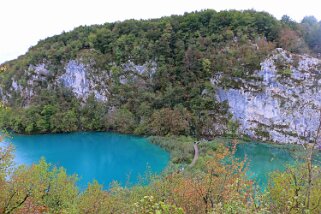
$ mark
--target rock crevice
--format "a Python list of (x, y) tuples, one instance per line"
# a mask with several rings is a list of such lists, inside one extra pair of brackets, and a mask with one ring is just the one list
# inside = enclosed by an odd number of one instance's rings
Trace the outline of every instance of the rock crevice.
[[(276, 49), (272, 56), (261, 63), (261, 69), (254, 72), (254, 76), (263, 79), (255, 83), (244, 80), (242, 82), (242, 87), (225, 89), (221, 88), (217, 89), (217, 97), (219, 101), (227, 101), (229, 105), (229, 110), (233, 115), (233, 119), (239, 123), (239, 131), (253, 138), (281, 143), (296, 143), (300, 144), (315, 140), (318, 126), (320, 122), (321, 96), (321, 79), (320, 60), (306, 56), (302, 56), (291, 54), (281, 49)], [(260, 90), (255, 89), (260, 88)]]

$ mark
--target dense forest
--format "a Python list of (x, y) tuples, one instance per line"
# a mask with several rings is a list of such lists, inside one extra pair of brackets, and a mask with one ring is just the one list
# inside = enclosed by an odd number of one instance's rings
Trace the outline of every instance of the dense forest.
[[(9, 145), (0, 147), (0, 213), (164, 213), (168, 214), (193, 213), (321, 213), (321, 168), (313, 164), (313, 145), (307, 145), (297, 166), (290, 166), (284, 171), (271, 174), (267, 189), (263, 192), (247, 177), (247, 162), (236, 159), (234, 154), (237, 143), (233, 140), (228, 148), (218, 143), (200, 144), (200, 156), (195, 166), (179, 171), (176, 164), (190, 162), (193, 142), (203, 137), (208, 139), (224, 135), (235, 138), (238, 124), (231, 120), (227, 103), (215, 101), (215, 87), (240, 88), (239, 78), (257, 81), (251, 74), (260, 67), (260, 62), (276, 48), (282, 48), (293, 53), (306, 54), (318, 57), (321, 52), (321, 22), (312, 17), (305, 17), (299, 24), (286, 15), (280, 21), (267, 13), (250, 10), (242, 11), (222, 11), (206, 10), (182, 15), (149, 20), (134, 20), (81, 27), (41, 41), (24, 55), (0, 66), (0, 93), (2, 101), (0, 107), (0, 128), (20, 133), (32, 133), (69, 132), (81, 130), (112, 131), (142, 135), (156, 135), (150, 141), (165, 148), (171, 153), (171, 163), (175, 165), (162, 175), (157, 176), (146, 173), (147, 184), (125, 187), (113, 182), (107, 191), (94, 180), (85, 190), (79, 190), (76, 183), (78, 178), (67, 174), (65, 169), (52, 166), (44, 160), (29, 167), (25, 166), (13, 168), (13, 148)], [(73, 59), (90, 66), (90, 73), (100, 79), (104, 76), (108, 77), (104, 82), (108, 95), (106, 100), (100, 100), (92, 93), (87, 97), (77, 97), (70, 88), (64, 86), (56, 79), (63, 74), (65, 67)], [(127, 64), (146, 65), (148, 72), (139, 73), (124, 69)], [(38, 74), (39, 78), (33, 79), (36, 71), (33, 67), (44, 63), (48, 73)], [(222, 75), (219, 83), (212, 80), (215, 75)], [(287, 73), (286, 67), (282, 72)]]
[[(294, 53), (306, 53), (317, 56), (321, 50), (321, 24), (313, 17), (305, 17), (299, 24), (286, 15), (279, 21), (266, 12), (246, 11), (222, 11), (206, 10), (200, 12), (149, 20), (128, 20), (123, 22), (107, 23), (103, 25), (82, 26), (68, 32), (42, 40), (35, 46), (30, 48), (28, 53), (2, 65), (0, 80), (2, 100), (5, 107), (0, 112), (0, 127), (23, 133), (69, 132), (79, 130), (106, 130), (143, 135), (190, 135), (196, 137), (211, 137), (233, 132), (236, 125), (230, 119), (226, 103), (220, 103), (215, 100), (215, 87), (240, 87), (235, 78), (251, 79), (253, 71), (260, 68), (260, 61), (268, 56), (274, 48), (281, 47)], [(107, 88), (107, 101), (98, 100), (93, 94), (84, 99), (75, 96), (70, 89), (57, 83), (57, 76), (61, 75), (67, 62), (75, 59), (91, 65), (91, 74), (96, 77), (109, 76), (101, 85)], [(125, 63), (133, 63), (139, 65), (148, 64), (149, 72), (138, 74), (122, 69)], [(48, 70), (46, 77), (32, 81), (33, 65), (45, 64)], [(219, 85), (211, 83), (211, 78), (219, 73), (223, 76)], [(26, 87), (30, 95), (26, 96)]]

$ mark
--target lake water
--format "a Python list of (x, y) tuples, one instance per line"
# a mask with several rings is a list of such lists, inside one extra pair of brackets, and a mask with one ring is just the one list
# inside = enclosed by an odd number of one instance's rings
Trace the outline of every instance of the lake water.
[[(80, 178), (78, 185), (81, 189), (85, 188), (87, 184), (95, 179), (107, 189), (110, 182), (117, 181), (124, 186), (129, 180), (132, 184), (138, 182), (138, 177), (146, 172), (148, 167), (153, 173), (159, 173), (165, 168), (169, 161), (169, 154), (159, 147), (149, 143), (147, 139), (140, 137), (102, 132), (78, 132), (67, 134), (25, 135), (13, 135), (12, 142), (16, 146), (15, 157), (15, 161), (19, 164), (25, 164), (30, 165), (39, 161), (40, 157), (45, 157), (46, 161), (58, 166), (64, 166), (69, 174), (77, 173)], [(266, 187), (269, 174), (275, 170), (284, 170), (287, 164), (294, 164), (295, 160), (292, 152), (288, 149), (262, 143), (241, 143), (237, 145), (235, 156), (242, 159), (246, 156), (249, 163), (249, 177), (255, 180), (263, 189)]]
[[(241, 143), (237, 145), (237, 149), (235, 153), (236, 157), (242, 160), (246, 157), (248, 161), (248, 176), (252, 179), (263, 189), (265, 189), (268, 183), (269, 174), (275, 170), (284, 171), (288, 165), (293, 165), (297, 164), (297, 160), (299, 159), (298, 152), (291, 151), (291, 147), (286, 145), (280, 146), (264, 143), (253, 142), (249, 143)], [(315, 164), (320, 165), (321, 161), (321, 156), (320, 152), (316, 152), (314, 156)], [(300, 147), (296, 150), (301, 149)]]
[(139, 176), (144, 174), (148, 169), (155, 173), (159, 173), (167, 166), (169, 159), (169, 154), (159, 147), (149, 143), (145, 138), (128, 135), (123, 135), (114, 133), (98, 132), (79, 132), (77, 133), (64, 134), (26, 135), (14, 135), (11, 140), (15, 147), (15, 162), (19, 164), (25, 164), (30, 165), (39, 161), (41, 157), (45, 157), (46, 161), (58, 166), (62, 166), (66, 169), (68, 174), (77, 174), (79, 177), (78, 185), (82, 190), (87, 186), (88, 182), (92, 182), (94, 178), (107, 189), (111, 181), (118, 181), (121, 185), (125, 185), (129, 181), (136, 184), (139, 180)]

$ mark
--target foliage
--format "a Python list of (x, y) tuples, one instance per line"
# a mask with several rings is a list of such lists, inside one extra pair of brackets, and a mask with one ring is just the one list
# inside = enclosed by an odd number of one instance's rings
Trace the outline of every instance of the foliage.
[(115, 130), (119, 131), (123, 133), (129, 133), (133, 132), (135, 123), (134, 119), (134, 115), (127, 109), (119, 109), (111, 113), (107, 119), (109, 124), (111, 124), (112, 129)]
[[(181, 16), (174, 16), (151, 20), (130, 20), (102, 25), (84, 26), (41, 41), (24, 55), (1, 66), (0, 84), (4, 93), (2, 98), (10, 109), (0, 111), (0, 127), (23, 133), (71, 132), (77, 130), (109, 130), (127, 133), (150, 135), (190, 135), (197, 138), (212, 138), (219, 135), (225, 135), (230, 127), (226, 104), (215, 101), (215, 87), (234, 88), (242, 87), (242, 82), (237, 79), (250, 79), (254, 71), (260, 68), (260, 63), (276, 47), (281, 47), (296, 53), (317, 53), (320, 46), (320, 23), (313, 17), (305, 17), (301, 23), (297, 23), (287, 16), (283, 16), (280, 22), (268, 13), (251, 10), (241, 11), (221, 11), (205, 10), (199, 12), (187, 13)], [(70, 89), (65, 88), (55, 82), (59, 78), (67, 62), (75, 59), (88, 65), (88, 73), (98, 78), (103, 75), (111, 77), (105, 83), (108, 87), (108, 102), (98, 101), (93, 94), (84, 100), (76, 98)], [(28, 83), (37, 73), (32, 66), (45, 63), (49, 73), (44, 80), (39, 80), (32, 85)], [(124, 67), (129, 63), (147, 66), (144, 70), (139, 72)], [(29, 98), (22, 90), (13, 90), (13, 80), (24, 89), (32, 90), (32, 94)], [(215, 83), (211, 79), (220, 76), (220, 81)]]
[[(276, 47), (281, 47), (293, 52), (317, 54), (321, 52), (321, 24), (313, 17), (305, 17), (301, 23), (297, 23), (287, 16), (283, 16), (280, 22), (268, 13), (251, 10), (241, 11), (221, 11), (205, 10), (182, 15), (150, 20), (130, 20), (102, 25), (84, 26), (41, 41), (24, 55), (17, 59), (0, 66), (1, 99), (6, 103), (1, 103), (0, 114), (0, 127), (21, 133), (69, 132), (79, 130), (107, 130), (148, 135), (162, 135), (167, 137), (151, 137), (151, 142), (161, 146), (171, 152), (172, 162), (185, 167), (193, 158), (193, 142), (204, 137), (209, 138), (226, 133), (234, 138), (237, 134), (237, 124), (229, 119), (226, 102), (220, 103), (215, 100), (215, 87), (242, 88), (242, 81), (234, 80), (251, 78), (254, 71), (260, 68), (260, 63)], [(264, 195), (257, 193), (251, 181), (247, 179), (245, 162), (233, 158), (233, 152), (212, 142), (199, 144), (201, 156), (194, 168), (182, 168), (169, 172), (163, 177), (157, 177), (151, 180), (149, 185), (138, 185), (129, 189), (115, 184), (107, 191), (95, 181), (84, 191), (80, 193), (76, 186), (77, 177), (68, 175), (64, 169), (54, 167), (42, 160), (38, 164), (12, 169), (12, 145), (0, 146), (0, 213), (204, 213), (321, 213), (321, 187), (320, 168), (312, 166), (310, 161), (296, 168), (290, 167), (285, 171), (272, 174), (268, 190)], [(76, 97), (70, 89), (63, 87), (56, 82), (68, 61), (75, 59), (91, 66), (89, 72), (97, 78), (106, 75), (110, 78), (105, 83), (108, 87), (108, 102), (103, 102), (96, 99), (94, 94), (83, 100)], [(32, 65), (45, 64), (49, 72), (45, 80), (41, 78), (29, 85), (35, 75), (41, 75), (32, 68)], [(147, 65), (143, 72), (123, 68), (126, 63), (133, 63), (137, 65)], [(289, 69), (282, 69), (280, 75), (290, 76)], [(13, 81), (20, 85), (24, 90), (14, 90)], [(214, 83), (213, 77), (221, 76), (221, 83)], [(256, 133), (263, 136), (268, 134), (258, 129)], [(186, 135), (177, 138), (171, 135)], [(213, 124), (221, 125), (216, 128)]]
[[(10, 151), (0, 151), (2, 177), (0, 185), (0, 213), (134, 213), (220, 213), (320, 213), (321, 207), (320, 203), (321, 187), (320, 167), (315, 166), (311, 168), (304, 163), (298, 167), (290, 167), (284, 172), (272, 173), (268, 191), (263, 194), (256, 191), (251, 180), (246, 176), (247, 168), (245, 161), (240, 161), (234, 157), (236, 143), (231, 149), (216, 145), (214, 150), (206, 149), (202, 154), (202, 158), (196, 166), (196, 170), (185, 170), (169, 172), (163, 176), (152, 177), (148, 185), (137, 185), (130, 188), (122, 187), (115, 183), (107, 191), (95, 181), (89, 185), (84, 191), (79, 192), (76, 186), (76, 176), (68, 176), (64, 169), (54, 167), (42, 160), (38, 163), (29, 167), (21, 166), (13, 171), (3, 170), (11, 166), (12, 155)], [(182, 142), (195, 140), (187, 137), (182, 137), (177, 139)], [(166, 137), (168, 141), (172, 137)], [(170, 145), (168, 143), (162, 145)]]
[(5, 181), (6, 177), (10, 172), (10, 167), (12, 164), (13, 156), (12, 151), (13, 153), (13, 149), (12, 145), (1, 145), (1, 144), (5, 144), (4, 141), (7, 136), (6, 134), (2, 133), (0, 137), (0, 187)]
[(292, 30), (289, 28), (285, 28), (280, 31), (279, 40), (279, 46), (291, 52), (298, 53), (307, 53), (308, 51), (307, 45), (302, 37), (300, 37), (296, 31)]
[[(215, 87), (240, 87), (239, 83), (235, 82), (233, 78), (247, 78), (260, 67), (260, 63), (274, 47), (279, 35), (281, 23), (268, 13), (250, 10), (244, 11), (221, 11), (206, 10), (187, 14), (150, 20), (130, 20), (102, 25), (84, 26), (41, 41), (24, 55), (13, 61), (6, 63), (7, 71), (0, 74), (0, 83), (5, 95), (3, 97), (11, 109), (0, 113), (0, 127), (23, 133), (68, 132), (78, 130), (111, 130), (120, 132), (150, 135), (190, 135), (198, 138), (215, 136), (224, 134), (228, 122), (227, 105), (215, 101)], [(56, 83), (62, 73), (67, 62), (75, 59), (88, 65), (88, 73), (98, 79), (103, 75), (110, 77), (105, 83), (108, 87), (108, 102), (97, 101), (93, 94), (84, 100), (76, 98), (70, 90)], [(147, 66), (146, 70), (140, 72), (125, 68), (128, 63)], [(42, 76), (32, 66), (44, 63), (49, 74)], [(210, 79), (219, 74), (223, 76), (221, 85), (213, 85)], [(20, 91), (13, 89), (13, 80), (24, 89)], [(42, 77), (31, 85), (28, 83), (38, 75)], [(33, 92), (28, 97), (23, 91), (27, 88)], [(213, 128), (213, 123), (221, 125)]]
[(152, 213), (159, 214), (182, 214), (184, 213), (182, 208), (177, 208), (176, 206), (164, 203), (165, 202), (160, 202), (156, 203), (153, 196), (146, 196), (138, 202), (135, 203), (134, 213), (141, 214), (148, 214)]
[(106, 203), (107, 200), (109, 200), (109, 196), (107, 192), (103, 190), (101, 185), (99, 185), (97, 181), (92, 182), (94, 183), (88, 185), (87, 189), (81, 194), (79, 199), (78, 201), (79, 213), (97, 213), (95, 214), (105, 213), (109, 208), (110, 203)]
[(162, 109), (154, 112), (151, 117), (150, 127), (151, 129), (151, 133), (155, 135), (163, 136), (172, 133), (170, 134), (179, 135), (188, 135), (190, 126), (191, 116), (189, 112), (184, 108), (181, 109), (175, 108), (173, 110), (169, 108), (164, 108)]
[[(294, 167), (290, 167), (284, 172), (274, 172), (271, 176), (271, 178), (268, 190), (271, 209), (275, 210), (275, 212), (284, 213), (321, 213), (321, 170), (319, 166), (314, 166), (311, 172), (308, 171), (307, 163)], [(314, 175), (309, 179), (309, 173)]]
[(76, 177), (67, 175), (65, 170), (61, 168), (60, 169), (53, 167), (53, 168), (42, 159), (40, 163), (29, 168), (22, 166), (15, 170), (10, 179), (3, 185), (1, 185), (1, 195), (2, 199), (0, 205), (1, 213), (6, 213), (19, 212), (23, 213), (40, 212), (48, 211), (52, 213), (59, 213), (63, 212), (74, 213), (75, 209), (75, 202), (78, 191), (75, 185)]
[(282, 76), (286, 77), (290, 77), (292, 74), (292, 73), (291, 69), (287, 68), (288, 69), (280, 70), (278, 71), (278, 75), (279, 74)]
[(151, 136), (153, 137), (149, 137), (150, 142), (161, 147), (170, 152), (171, 156), (171, 161), (174, 163), (190, 163), (193, 157), (194, 153), (193, 146), (192, 146), (195, 139), (188, 137), (181, 136), (179, 137), (165, 137)]
[[(167, 201), (172, 201), (176, 203), (176, 205), (182, 207), (186, 213), (195, 213), (222, 212), (239, 212), (243, 209), (250, 211), (253, 204), (251, 197), (251, 181), (247, 180), (244, 173), (245, 171), (244, 162), (239, 162), (233, 159), (230, 152), (224, 149), (208, 157), (205, 166), (204, 171), (186, 177), (181, 174), (171, 175), (166, 182), (168, 182), (166, 192), (168, 188), (171, 193), (167, 193)], [(226, 157), (230, 162), (226, 164)], [(235, 204), (242, 205), (241, 208)], [(221, 203), (223, 206), (219, 207)]]
[(321, 33), (321, 24), (320, 20), (319, 23), (316, 18), (312, 16), (305, 16), (301, 23), (303, 27), (304, 31), (303, 32), (304, 38), (308, 45), (310, 49), (316, 53), (321, 53), (321, 41), (320, 37)]

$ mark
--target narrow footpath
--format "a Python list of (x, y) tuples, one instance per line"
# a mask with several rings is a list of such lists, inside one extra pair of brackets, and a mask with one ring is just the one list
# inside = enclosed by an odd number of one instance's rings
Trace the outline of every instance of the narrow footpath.
[(198, 146), (199, 142), (194, 142), (194, 157), (190, 165), (188, 166), (193, 167), (198, 159), (199, 155), (199, 151)]

